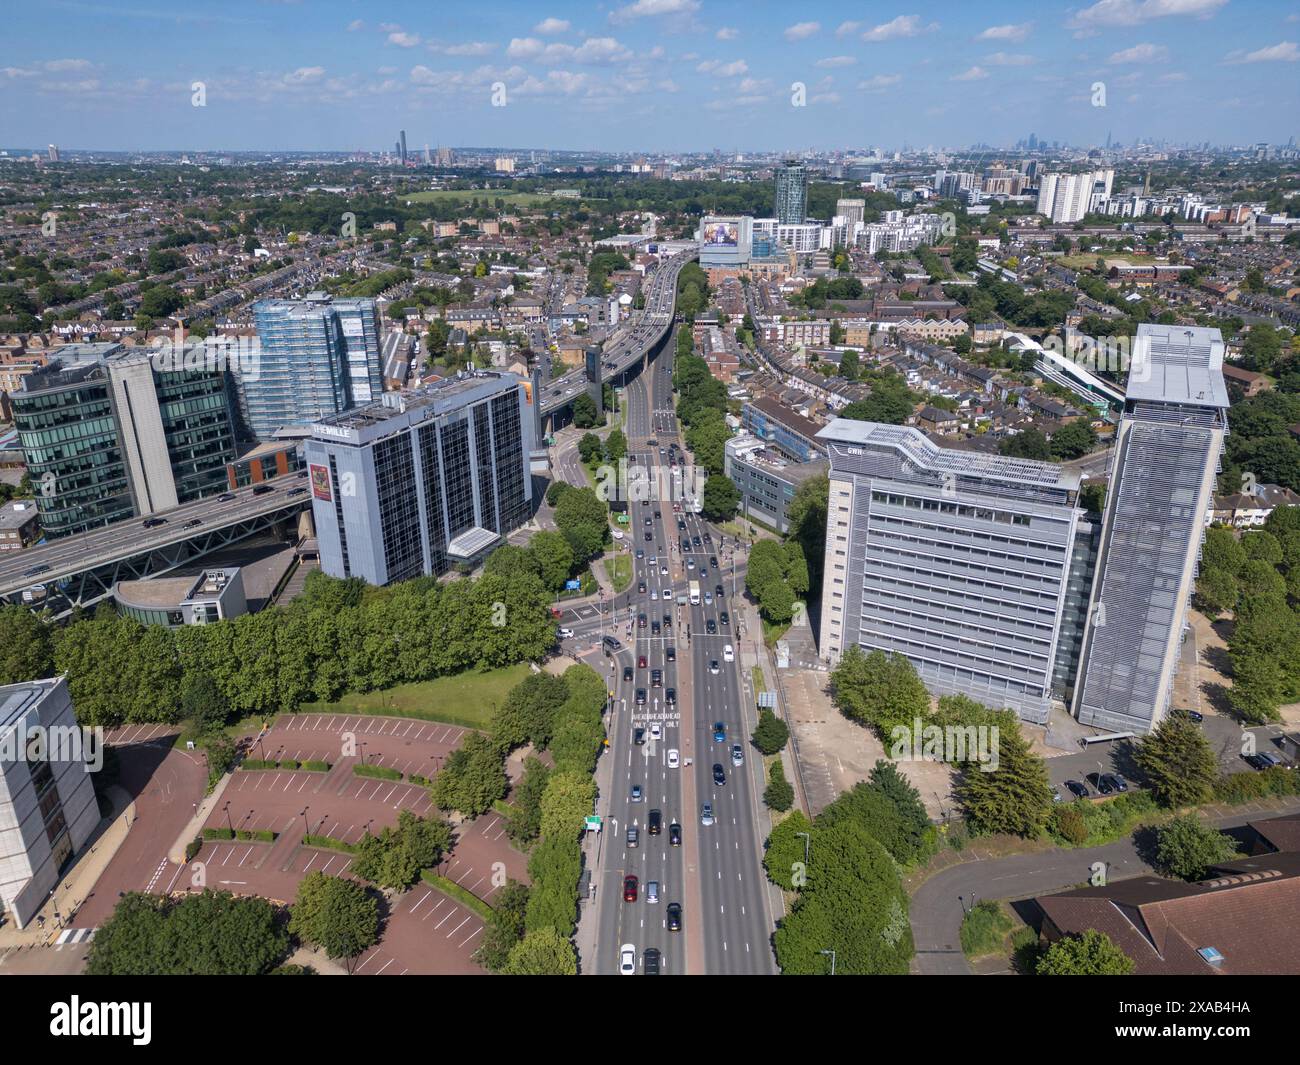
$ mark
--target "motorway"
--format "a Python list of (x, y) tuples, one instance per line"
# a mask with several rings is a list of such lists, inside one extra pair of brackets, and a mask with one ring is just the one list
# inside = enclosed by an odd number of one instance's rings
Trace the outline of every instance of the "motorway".
[[(607, 380), (615, 378), (642, 358), (646, 350), (654, 344), (672, 324), (678, 275), (682, 267), (698, 254), (693, 250), (662, 261), (651, 274), (645, 294), (645, 308), (629, 323), (628, 327), (617, 332), (605, 342), (602, 352), (602, 377)], [(541, 412), (544, 416), (551, 414), (572, 402), (586, 387), (586, 367), (579, 367), (545, 384), (542, 389)]]
[(166, 523), (145, 529), (145, 517), (136, 517), (76, 535), (59, 538), (0, 559), (0, 596), (12, 595), (38, 583), (56, 582), (96, 568), (158, 551), (164, 551), (186, 541), (238, 523), (259, 518), (281, 511), (290, 512), (308, 508), (307, 479), (290, 476), (269, 482), (275, 490), (255, 495), (253, 486), (186, 504), (148, 516), (152, 519), (164, 518)]
[[(646, 947), (660, 950), (663, 974), (769, 974), (776, 971), (770, 945), (772, 926), (761, 859), (763, 836), (757, 822), (761, 767), (748, 740), (754, 714), (743, 706), (740, 656), (731, 616), (724, 626), (722, 613), (736, 614), (736, 579), (729, 549), (702, 519), (668, 499), (630, 503), (628, 533), (634, 557), (633, 585), (613, 602), (612, 632), (625, 646), (610, 657), (612, 701), (609, 760), (613, 780), (598, 809), (605, 824), (593, 878), (596, 889), (596, 955), (584, 968), (593, 973), (616, 973), (622, 944), (634, 945), (640, 969)], [(670, 443), (682, 444), (671, 407), (672, 344), (624, 390), (630, 455), (651, 466), (667, 464)], [(682, 905), (682, 932), (667, 930), (666, 908), (674, 902)], [(702, 593), (699, 605), (677, 604), (697, 575)], [(624, 877), (637, 876), (637, 901), (624, 902)], [(662, 833), (651, 836), (647, 830), (651, 810), (661, 811)], [(731, 744), (739, 742), (745, 757), (742, 767), (732, 766)], [(707, 827), (701, 823), (701, 804), (711, 803), (715, 823)], [(680, 824), (682, 846), (668, 844), (671, 824)], [(647, 902), (647, 883), (658, 882), (658, 903)], [(713, 742), (716, 721), (725, 725), (726, 742)], [(713, 764), (722, 765), (726, 784), (714, 784)], [(638, 828), (638, 846), (628, 846), (627, 827)], [(641, 785), (643, 800), (632, 801), (632, 785)], [(635, 743), (634, 730), (645, 729), (644, 743)], [(727, 644), (737, 649), (731, 662), (723, 651)], [(650, 727), (660, 726), (663, 737), (656, 741)], [(661, 685), (652, 683), (654, 670), (661, 671)], [(670, 768), (670, 752), (676, 752), (677, 768)]]

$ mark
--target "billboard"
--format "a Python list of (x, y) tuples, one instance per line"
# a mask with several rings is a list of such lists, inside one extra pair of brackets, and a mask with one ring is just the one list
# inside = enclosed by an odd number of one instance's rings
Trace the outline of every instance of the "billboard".
[(706, 246), (717, 247), (737, 247), (739, 243), (739, 227), (737, 222), (733, 220), (707, 218), (703, 220), (701, 243)]
[(317, 499), (327, 502), (333, 502), (329, 469), (325, 465), (309, 464), (310, 478), (313, 496)]

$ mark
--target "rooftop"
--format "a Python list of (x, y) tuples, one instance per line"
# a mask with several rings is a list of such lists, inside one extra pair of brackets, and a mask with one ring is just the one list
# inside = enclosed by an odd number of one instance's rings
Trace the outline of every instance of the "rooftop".
[(1225, 345), (1219, 330), (1205, 327), (1187, 327), (1141, 324), (1135, 339), (1126, 395), (1127, 400), (1150, 401), (1227, 409), (1230, 403), (1222, 372)]

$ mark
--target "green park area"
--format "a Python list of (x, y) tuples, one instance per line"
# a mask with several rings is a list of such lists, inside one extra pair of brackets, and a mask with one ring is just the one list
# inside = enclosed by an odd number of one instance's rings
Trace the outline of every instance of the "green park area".
[(348, 693), (335, 702), (303, 703), (299, 712), (311, 713), (370, 714), (416, 718), (479, 729), (486, 728), (495, 709), (503, 703), (510, 690), (530, 674), (529, 664), (524, 663), (482, 672), (467, 672), (424, 681), (401, 684), (385, 689), (362, 693)]
[(533, 207), (544, 204), (556, 202), (550, 195), (534, 193), (512, 192), (490, 189), (468, 190), (443, 190), (426, 190), (410, 194), (403, 198), (409, 203), (442, 203), (461, 202), (468, 203), (476, 199), (482, 202), (494, 203), (499, 200), (504, 202), (508, 207)]

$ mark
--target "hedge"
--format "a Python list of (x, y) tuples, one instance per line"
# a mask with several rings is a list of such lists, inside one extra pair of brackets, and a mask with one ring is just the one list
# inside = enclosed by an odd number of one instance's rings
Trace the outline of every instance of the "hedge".
[(485, 921), (489, 920), (494, 912), (493, 908), (486, 902), (451, 880), (436, 873), (430, 869), (425, 869), (421, 875), (423, 881), (475, 912)]
[(404, 778), (401, 772), (389, 767), (368, 765), (359, 763), (353, 766), (353, 773), (358, 776), (393, 781), (400, 781)]
[(341, 839), (322, 835), (307, 834), (302, 837), (302, 845), (307, 846), (338, 851), (350, 854), (356, 854), (359, 849), (357, 845), (351, 844)]
[(1236, 804), (1266, 798), (1291, 796), (1300, 794), (1300, 770), (1277, 766), (1259, 771), (1243, 771), (1225, 774), (1216, 781), (1214, 787), (1214, 798), (1223, 803)]
[(193, 860), (201, 850), (204, 841), (202, 836), (198, 836), (186, 844), (185, 855), (185, 859), (187, 863)]
[(411, 774), (407, 776), (407, 781), (412, 784), (425, 787), (431, 786), (432, 780), (421, 775), (415, 774)]
[(271, 843), (275, 841), (278, 835), (275, 831), (269, 830), (251, 830), (241, 829), (236, 831), (236, 838), (242, 841), (250, 841)]
[(223, 827), (203, 828), (203, 837), (208, 840), (221, 841), (235, 839), (235, 834), (232, 829)]
[(330, 766), (328, 762), (316, 760), (299, 762), (293, 759), (287, 759), (280, 761), (257, 759), (245, 759), (238, 768), (249, 771), (268, 771), (277, 770), (294, 771), (329, 772)]

